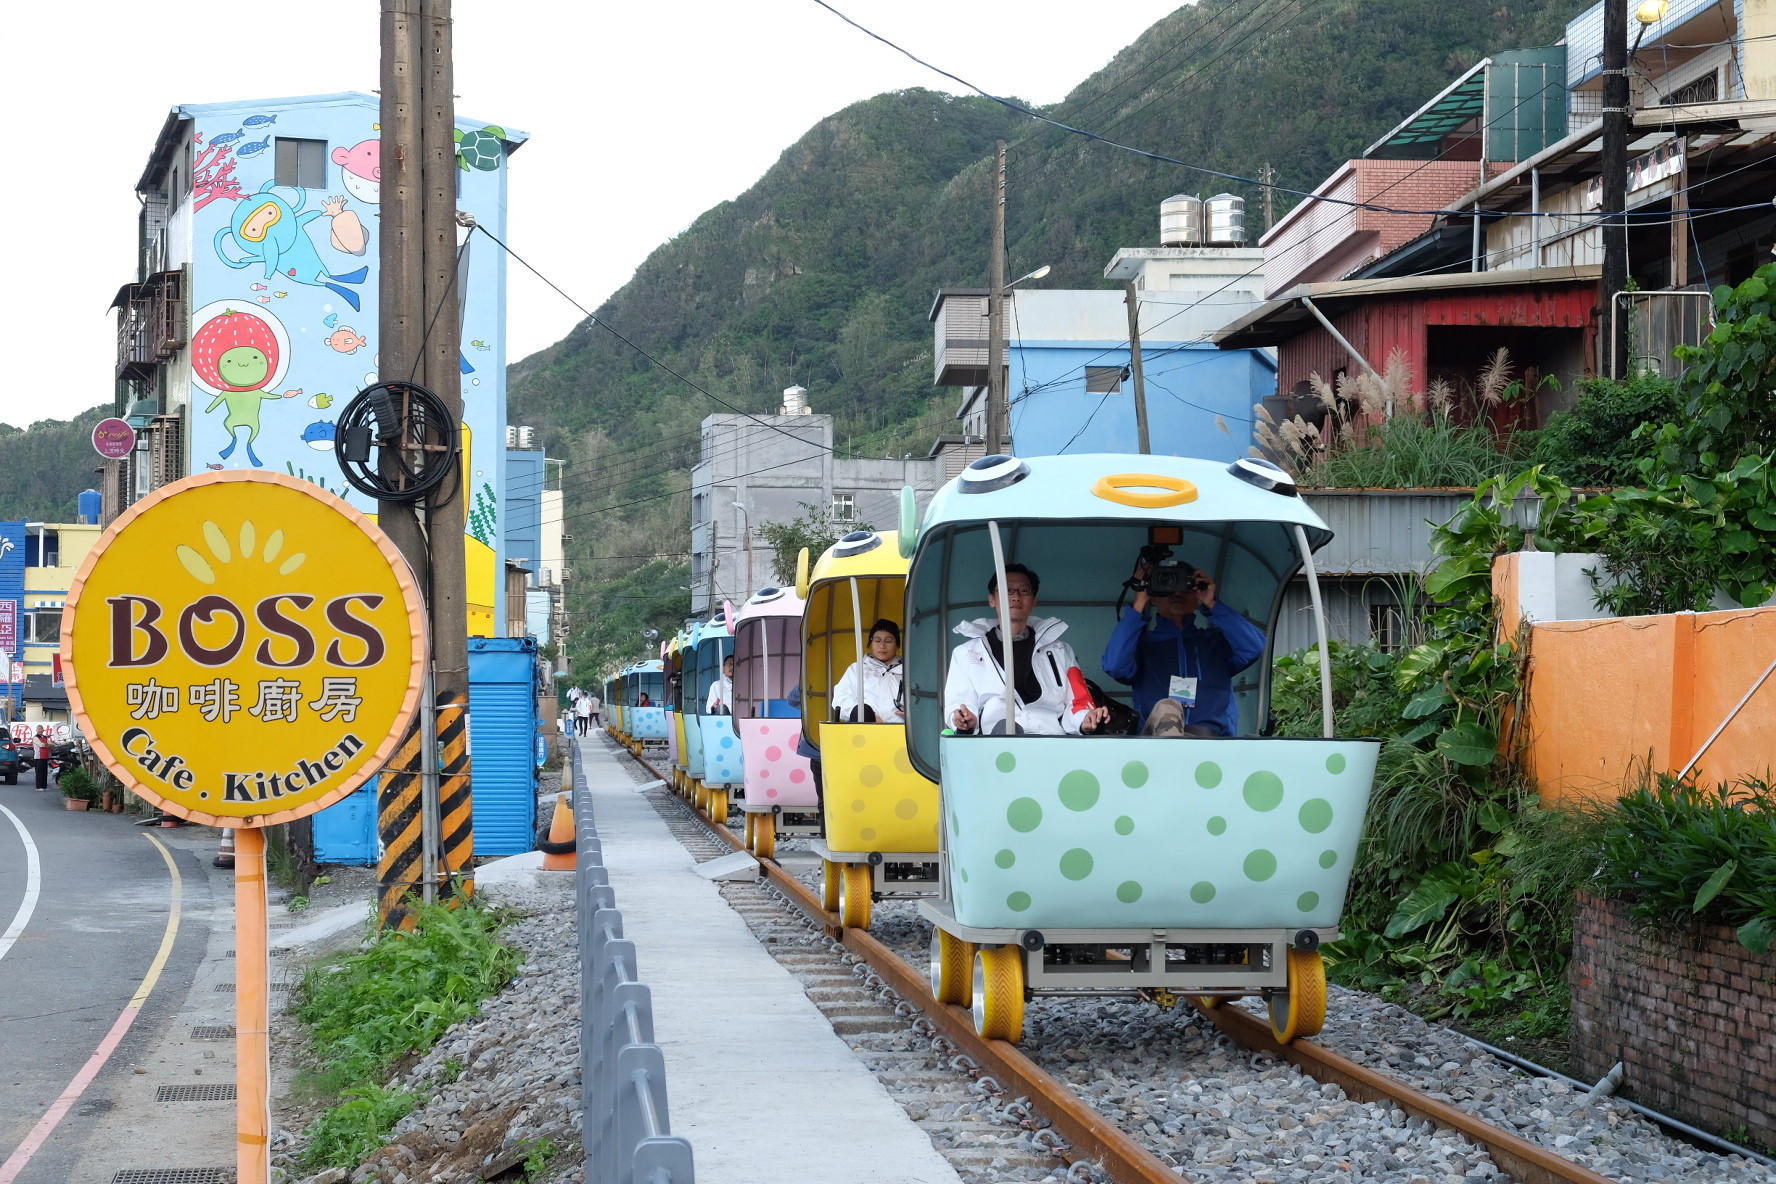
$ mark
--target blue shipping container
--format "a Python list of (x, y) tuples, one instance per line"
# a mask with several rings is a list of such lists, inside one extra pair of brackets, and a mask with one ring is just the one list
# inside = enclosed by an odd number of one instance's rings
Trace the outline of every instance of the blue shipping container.
[(361, 866), (377, 864), (379, 859), (376, 791), (380, 778), (374, 776), (363, 786), (340, 801), (312, 816), (313, 837), (316, 862)]
[(474, 851), (477, 856), (504, 856), (534, 849), (537, 782), (533, 748), (537, 731), (535, 687), (536, 675), (536, 644), (533, 638), (469, 638), (470, 714)]

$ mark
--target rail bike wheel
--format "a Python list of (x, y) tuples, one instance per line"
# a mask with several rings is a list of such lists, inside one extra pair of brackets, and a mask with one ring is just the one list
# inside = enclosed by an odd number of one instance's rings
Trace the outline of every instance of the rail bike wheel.
[(743, 846), (749, 852), (753, 851), (757, 815), (748, 811), (744, 816), (743, 825)]
[(840, 923), (847, 928), (868, 929), (872, 910), (873, 876), (872, 869), (868, 863), (847, 863), (842, 866), (839, 907)]
[(828, 913), (836, 913), (840, 906), (842, 875), (842, 865), (833, 861), (823, 859), (821, 889), (822, 906)]
[(977, 1032), (983, 1039), (1000, 1039), (1014, 1043), (1021, 1039), (1024, 1024), (1025, 990), (1024, 951), (1018, 946), (999, 946), (978, 950), (973, 961), (972, 988), (972, 1009)]
[(754, 825), (752, 851), (759, 859), (774, 859), (776, 838), (775, 814), (748, 815), (757, 819)]
[(707, 811), (711, 822), (719, 827), (726, 824), (729, 811), (729, 792), (722, 788), (712, 788), (708, 795), (708, 807)]
[(975, 946), (942, 929), (934, 927), (930, 944), (929, 979), (932, 992), (939, 1003), (971, 1006), (973, 1001)]
[(1279, 1043), (1287, 1044), (1298, 1038), (1316, 1036), (1322, 1029), (1326, 1015), (1327, 987), (1323, 960), (1317, 951), (1304, 951), (1291, 948), (1288, 952), (1287, 968), (1289, 985), (1285, 990), (1272, 992), (1268, 1000), (1270, 1024), (1274, 1036)]

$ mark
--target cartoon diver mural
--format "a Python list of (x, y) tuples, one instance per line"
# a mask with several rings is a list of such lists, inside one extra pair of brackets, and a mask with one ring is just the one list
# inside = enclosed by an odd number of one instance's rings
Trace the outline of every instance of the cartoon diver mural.
[[(286, 277), (299, 283), (329, 289), (349, 303), (354, 312), (361, 308), (358, 294), (342, 284), (363, 284), (369, 271), (366, 266), (346, 274), (330, 274), (305, 229), (308, 223), (323, 216), (323, 210), (299, 212), (308, 195), (301, 193), (295, 207), (274, 192), (275, 181), (267, 181), (255, 195), (238, 203), (229, 227), (218, 230), (213, 244), (220, 261), (231, 268), (244, 269), (255, 263), (263, 263), (265, 279)], [(231, 254), (227, 242), (231, 240), (239, 258)], [(328, 214), (337, 214), (329, 202)]]
[(251, 446), (260, 433), (261, 403), (301, 394), (296, 390), (280, 394), (272, 390), (285, 377), (289, 362), (289, 339), (282, 325), (267, 311), (221, 301), (204, 307), (192, 318), (196, 328), (190, 337), (193, 383), (213, 396), (204, 413), (209, 414), (226, 404), (227, 411), (223, 426), (230, 439), (217, 455), (225, 461), (242, 442), (237, 433), (246, 428), (245, 447), (248, 460), (255, 468), (263, 464)]

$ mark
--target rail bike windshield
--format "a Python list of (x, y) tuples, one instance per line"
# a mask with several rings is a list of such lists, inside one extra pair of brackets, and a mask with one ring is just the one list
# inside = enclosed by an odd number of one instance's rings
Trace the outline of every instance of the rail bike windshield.
[(723, 661), (733, 653), (733, 640), (725, 624), (714, 620), (703, 625), (697, 635), (693, 669), (691, 658), (688, 654), (685, 665), (684, 692), (684, 710), (697, 715), (708, 715), (708, 702), (710, 691), (720, 677)]
[[(966, 640), (953, 630), (966, 622), (998, 623), (986, 591), (995, 571), (994, 533), (1006, 564), (1025, 564), (1040, 579), (1033, 619), (1060, 618), (1083, 675), (1125, 705), (1131, 701), (1131, 689), (1105, 673), (1103, 658), (1122, 605), (1131, 607), (1135, 593), (1124, 588), (1143, 558), (1192, 567), (1214, 581), (1217, 599), (1264, 632), (1264, 652), (1233, 679), (1239, 736), (1259, 735), (1265, 719), (1274, 636), (1286, 586), (1303, 571), (1302, 538), (1311, 552), (1332, 536), (1279, 470), (1240, 461), (1253, 476), (1238, 476), (1223, 463), (1176, 457), (1103, 454), (1028, 458), (985, 458), (946, 485), (934, 498), (919, 530), (907, 590), (906, 656), (909, 748), (914, 765), (931, 778), (939, 775), (938, 739), (945, 728), (943, 693), (952, 652)], [(1274, 472), (1286, 493), (1262, 484)]]
[(802, 672), (804, 733), (809, 743), (818, 749), (822, 724), (833, 719), (831, 703), (834, 686), (867, 649), (869, 629), (876, 620), (887, 619), (904, 628), (907, 560), (899, 552), (897, 532), (859, 532), (842, 538), (814, 564), (808, 580), (807, 602), (804, 610)]
[(766, 588), (754, 596), (736, 614), (733, 652), (736, 660), (733, 688), (735, 715), (746, 719), (800, 717), (799, 699), (802, 647), (802, 600), (789, 589)]
[(635, 669), (633, 680), (634, 702), (640, 703), (641, 696), (645, 695), (649, 706), (659, 707), (664, 705), (664, 684), (663, 663), (660, 659), (639, 664)]

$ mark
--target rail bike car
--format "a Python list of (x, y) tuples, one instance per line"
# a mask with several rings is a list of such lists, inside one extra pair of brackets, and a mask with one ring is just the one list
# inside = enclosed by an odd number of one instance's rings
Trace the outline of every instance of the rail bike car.
[(688, 712), (687, 707), (687, 687), (694, 673), (687, 665), (687, 658), (694, 664), (694, 626), (685, 626), (668, 643), (666, 671), (668, 694), (672, 706), (670, 720), (673, 730), (673, 764), (669, 777), (674, 792), (683, 797), (689, 797), (691, 782), (689, 763), (691, 746), (687, 737)]
[(732, 607), (725, 604), (722, 610), (701, 628), (696, 638), (695, 657), (696, 668), (695, 695), (687, 704), (687, 711), (695, 713), (699, 752), (692, 755), (693, 801), (717, 825), (724, 825), (728, 816), (731, 792), (743, 786), (743, 766), (740, 742), (734, 726), (731, 703), (722, 703), (717, 711), (710, 711), (710, 693), (722, 676), (723, 663), (733, 654)]
[(746, 849), (763, 858), (774, 858), (777, 836), (788, 833), (815, 834), (819, 832), (818, 797), (809, 760), (798, 753), (802, 727), (800, 704), (802, 601), (791, 589), (763, 588), (734, 614), (734, 722), (742, 750)]
[(663, 705), (665, 712), (666, 747), (664, 771), (670, 784), (676, 789), (678, 759), (681, 746), (682, 724), (678, 717), (678, 652), (679, 634), (660, 642), (660, 648), (664, 688)]
[(667, 721), (664, 703), (664, 662), (658, 658), (634, 664), (628, 672), (629, 699), (626, 715), (631, 750), (640, 757), (647, 747), (663, 748), (667, 737)]
[[(941, 780), (944, 817), (943, 892), (920, 908), (933, 925), (930, 980), (940, 1000), (971, 1006), (981, 1035), (1015, 1041), (1023, 1034), (1025, 1000), (1035, 995), (1140, 995), (1169, 1008), (1185, 995), (1207, 1008), (1225, 999), (1262, 995), (1279, 1042), (1316, 1034), (1324, 1021), (1327, 988), (1318, 945), (1335, 939), (1366, 813), (1379, 742), (1333, 737), (1325, 626), (1311, 554), (1332, 536), (1281, 469), (1260, 461), (1219, 462), (1162, 456), (1087, 455), (979, 459), (936, 494), (914, 538), (911, 496), (902, 494), (903, 546), (914, 553), (908, 584), (909, 744), (914, 767)], [(944, 698), (958, 633), (996, 624), (1009, 637), (1009, 619), (987, 603), (989, 578), (1004, 588), (1006, 564), (1024, 563), (1040, 577), (1031, 619), (1060, 618), (1087, 688), (1069, 672), (1072, 711), (1127, 690), (1103, 672), (1104, 651), (1130, 589), (1143, 561), (1195, 582), (1190, 566), (1214, 582), (1215, 597), (1264, 631), (1263, 652), (1231, 685), (1231, 736), (1142, 736), (1137, 716), (1118, 734), (959, 734)], [(1272, 649), (1285, 588), (1299, 577), (1310, 594), (1321, 653), (1324, 737), (1291, 739), (1266, 734)], [(1194, 698), (1195, 681), (1160, 677), (1160, 700)], [(982, 712), (1004, 721), (1013, 703), (983, 693)], [(1002, 644), (998, 669), (1012, 668), (1011, 646)], [(1032, 713), (1031, 727), (1053, 730)]]
[(606, 679), (604, 690), (604, 700), (606, 729), (613, 737), (626, 744), (623, 732), (623, 694), (624, 688), (623, 673), (620, 671)]
[(681, 796), (692, 802), (699, 800), (701, 780), (704, 770), (701, 730), (701, 717), (696, 708), (700, 693), (706, 696), (706, 687), (700, 692), (697, 659), (697, 646), (703, 631), (711, 622), (699, 621), (690, 625), (681, 655), (681, 680), (680, 687), (681, 721), (684, 732), (683, 756), (685, 767)]
[(798, 563), (798, 591), (805, 600), (802, 631), (803, 728), (811, 746), (818, 750), (824, 836), (811, 845), (822, 861), (822, 895), (825, 908), (837, 911), (845, 927), (868, 928), (874, 899), (931, 896), (939, 891), (938, 786), (909, 762), (904, 724), (841, 718), (833, 706), (834, 692), (851, 667), (866, 654), (871, 624), (885, 618), (905, 629), (906, 560), (899, 551), (896, 532), (855, 531), (841, 538), (809, 569), (806, 549)]

